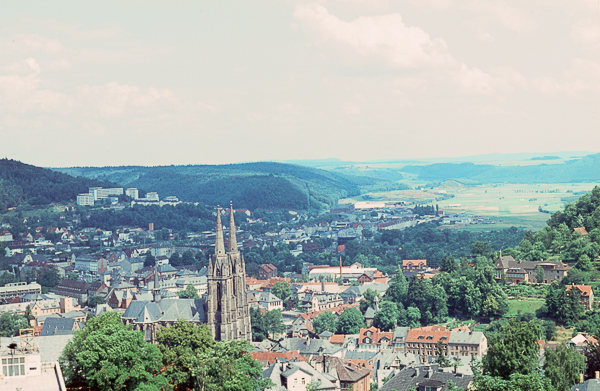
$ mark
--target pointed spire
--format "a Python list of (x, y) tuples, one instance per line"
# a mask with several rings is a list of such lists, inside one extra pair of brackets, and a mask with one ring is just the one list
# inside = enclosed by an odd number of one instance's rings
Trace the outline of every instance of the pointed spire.
[(236, 228), (234, 218), (234, 212), (233, 207), (231, 202), (230, 205), (230, 217), (229, 236), (229, 240), (228, 251), (231, 252), (238, 252), (236, 233)]
[(223, 232), (221, 220), (221, 210), (219, 204), (217, 207), (217, 214), (216, 233), (215, 250), (215, 254), (216, 256), (220, 256), (225, 255), (225, 250)]

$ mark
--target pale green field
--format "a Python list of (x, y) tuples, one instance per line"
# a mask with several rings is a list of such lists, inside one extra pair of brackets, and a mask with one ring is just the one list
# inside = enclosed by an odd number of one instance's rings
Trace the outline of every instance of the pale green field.
[[(368, 193), (359, 197), (344, 199), (339, 203), (353, 203), (359, 200), (387, 200), (406, 201), (410, 203), (432, 204), (436, 205), (447, 214), (456, 214), (461, 213), (474, 214), (492, 218), (497, 222), (493, 225), (474, 225), (463, 227), (472, 230), (485, 230), (507, 228), (513, 226), (536, 230), (543, 228), (552, 214), (538, 212), (539, 206), (552, 213), (563, 208), (566, 203), (560, 200), (564, 197), (573, 196), (573, 193), (592, 190), (596, 184), (590, 183), (556, 184), (516, 184), (464, 186), (460, 187), (452, 185), (437, 187), (433, 189), (424, 188), (422, 183), (412, 182), (407, 179), (407, 183), (415, 190), (401, 190), (384, 192)], [(444, 191), (446, 195), (454, 194), (454, 198), (444, 199)]]

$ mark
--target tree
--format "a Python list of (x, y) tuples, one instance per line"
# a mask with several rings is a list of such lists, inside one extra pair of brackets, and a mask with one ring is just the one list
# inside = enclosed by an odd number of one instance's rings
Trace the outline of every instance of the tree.
[(200, 299), (200, 297), (197, 290), (194, 286), (194, 285), (190, 283), (190, 284), (187, 285), (186, 289), (178, 292), (178, 296), (183, 299)]
[(289, 282), (285, 281), (277, 281), (279, 282), (275, 282), (275, 283), (271, 289), (271, 293), (282, 300), (283, 303), (286, 303), (288, 298), (292, 295), (291, 289), (291, 285)]
[(195, 383), (195, 379), (192, 372), (192, 368), (195, 362), (195, 356), (198, 354), (204, 354), (210, 352), (214, 348), (215, 342), (206, 324), (197, 325), (183, 320), (178, 320), (175, 324), (169, 327), (164, 327), (157, 331), (156, 338), (158, 342), (158, 346), (162, 354), (162, 360), (164, 371), (163, 373), (167, 378), (170, 384), (176, 388), (185, 389), (192, 389)]
[(100, 296), (96, 296), (93, 296), (88, 299), (88, 306), (91, 307), (95, 307), (99, 304), (104, 304), (105, 302), (105, 300)]
[(156, 264), (156, 258), (152, 255), (150, 251), (148, 250), (145, 255), (144, 262), (144, 267), (154, 267)]
[(376, 327), (377, 327), (384, 331), (387, 331), (395, 329), (399, 313), (398, 305), (395, 302), (385, 301), (379, 304), (379, 311), (375, 315), (374, 319)]
[(0, 335), (3, 337), (12, 337), (18, 334), (20, 329), (24, 329), (30, 327), (29, 323), (26, 317), (15, 313), (5, 312), (0, 315)]
[(586, 368), (586, 357), (577, 351), (573, 347), (560, 344), (556, 349), (544, 349), (545, 358), (544, 369), (546, 378), (548, 378), (557, 391), (570, 391), (572, 386), (579, 383), (579, 378)]
[(589, 256), (585, 254), (584, 254), (579, 257), (579, 259), (575, 265), (576, 268), (582, 271), (587, 272), (592, 271), (594, 267)]
[(450, 367), (451, 363), (447, 357), (446, 358), (445, 350), (444, 346), (441, 341), (438, 341), (437, 348), (437, 354), (436, 363), (438, 363), (440, 367), (444, 368), (445, 367)]
[(539, 265), (536, 268), (536, 279), (538, 283), (543, 283), (545, 279), (545, 273), (543, 268)]
[(268, 329), (264, 315), (261, 312), (259, 308), (255, 307), (250, 307), (250, 315), (251, 319), (252, 333), (253, 341), (260, 342), (267, 338), (268, 338)]
[(476, 256), (479, 255), (483, 256), (487, 256), (491, 252), (491, 248), (488, 242), (480, 241), (475, 241), (470, 244), (471, 253)]
[(145, 342), (143, 332), (133, 330), (122, 323), (120, 314), (113, 312), (108, 312), (90, 319), (83, 330), (74, 335), (73, 339), (66, 345), (59, 359), (66, 383), (73, 388), (89, 387), (94, 389), (113, 390), (159, 390), (169, 387), (166, 378), (160, 373), (162, 357), (157, 346)]
[(76, 272), (72, 272), (68, 274), (67, 278), (70, 280), (74, 281), (78, 281), (79, 279), (79, 274), (75, 273)]
[(268, 334), (272, 334), (275, 338), (275, 334), (283, 332), (285, 329), (284, 324), (283, 326), (281, 311), (276, 309), (267, 312), (264, 316), (266, 329)]
[(61, 279), (59, 275), (58, 269), (54, 268), (40, 270), (39, 276), (37, 282), (44, 287), (53, 288), (60, 283)]
[(29, 305), (27, 305), (24, 316), (27, 320), (30, 325), (31, 323), (31, 321), (35, 319), (34, 315), (32, 313), (31, 306)]
[(325, 331), (329, 331), (335, 334), (336, 328), (336, 319), (335, 315), (331, 312), (325, 312), (318, 315), (314, 318), (313, 323), (314, 332), (318, 335)]
[(195, 380), (194, 390), (211, 391), (262, 391), (275, 385), (270, 378), (263, 378), (262, 373), (262, 366), (247, 353), (254, 348), (245, 340), (232, 340), (230, 341), (216, 343), (214, 349), (205, 353), (197, 353), (191, 367), (191, 370)]
[(547, 320), (543, 322), (544, 334), (545, 337), (547, 341), (551, 341), (555, 338), (557, 333), (556, 322)]
[(528, 322), (520, 322), (510, 318), (510, 321), (502, 326), (500, 332), (491, 334), (489, 338), (489, 347), (487, 353), (483, 358), (483, 363), (484, 373), (496, 377), (501, 377), (508, 380), (511, 374), (516, 374), (529, 375), (537, 372), (539, 345), (538, 340), (541, 333), (541, 327), (539, 322), (533, 320)]
[(396, 273), (392, 278), (390, 282), (389, 286), (385, 293), (385, 298), (390, 301), (397, 303), (401, 303), (405, 300), (407, 289), (407, 284), (405, 276), (403, 275), (401, 266), (398, 266)]
[(360, 310), (363, 315), (365, 314), (366, 310), (370, 307), (374, 306), (375, 300), (379, 301), (381, 297), (380, 297), (379, 293), (373, 290), (369, 289), (367, 289), (363, 295), (363, 299), (361, 299), (360, 304)]
[(358, 334), (361, 328), (365, 327), (365, 320), (363, 315), (357, 308), (352, 307), (345, 310), (339, 317), (337, 323), (337, 333), (344, 334)]
[(442, 259), (440, 265), (440, 269), (441, 271), (451, 273), (457, 270), (458, 268), (456, 261), (453, 256), (449, 255), (445, 255)]

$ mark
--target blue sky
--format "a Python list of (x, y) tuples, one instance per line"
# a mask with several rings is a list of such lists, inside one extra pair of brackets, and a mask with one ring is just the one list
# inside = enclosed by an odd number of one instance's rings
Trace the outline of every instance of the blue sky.
[(325, 158), (334, 157), (347, 160), (393, 159), (521, 152), (600, 151), (600, 0), (576, 0), (570, 1), (374, 0), (311, 1), (207, 1), (0, 2), (0, 156), (42, 166), (208, 164), (246, 161)]

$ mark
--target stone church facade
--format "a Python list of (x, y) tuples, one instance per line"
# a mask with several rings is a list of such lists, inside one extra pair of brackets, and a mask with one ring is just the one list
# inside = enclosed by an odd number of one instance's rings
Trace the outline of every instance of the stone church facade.
[(252, 342), (251, 325), (245, 278), (245, 266), (243, 255), (238, 251), (235, 224), (232, 206), (230, 212), (228, 245), (226, 250), (221, 219), (221, 209), (217, 207), (216, 241), (214, 254), (210, 257), (208, 271), (208, 290), (207, 299), (161, 299), (159, 275), (155, 273), (154, 288), (154, 300), (149, 301), (133, 300), (121, 318), (125, 324), (132, 325), (134, 329), (143, 331), (147, 342), (156, 343), (155, 336), (156, 331), (163, 327), (172, 326), (179, 318), (197, 324), (206, 323), (216, 341), (225, 341), (235, 339), (244, 339)]
[(207, 323), (216, 341), (222, 341), (236, 339), (245, 339), (252, 342), (251, 322), (247, 297), (245, 265), (243, 256), (238, 250), (233, 208), (231, 205), (230, 213), (228, 246), (226, 250), (224, 239), (220, 208), (217, 208), (217, 218), (215, 252), (209, 261), (208, 272), (208, 294), (206, 306)]

